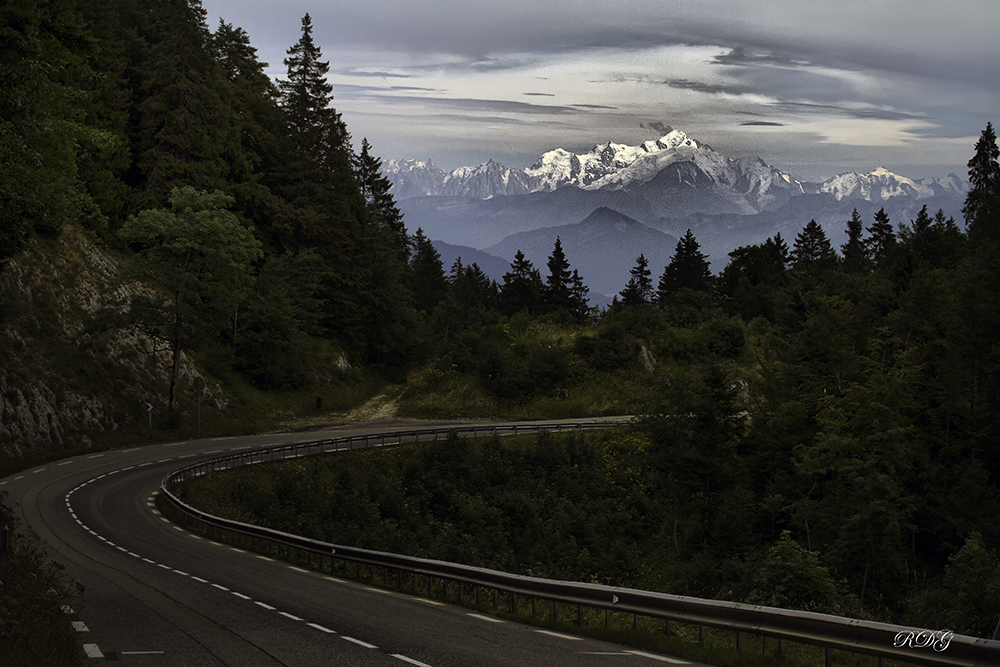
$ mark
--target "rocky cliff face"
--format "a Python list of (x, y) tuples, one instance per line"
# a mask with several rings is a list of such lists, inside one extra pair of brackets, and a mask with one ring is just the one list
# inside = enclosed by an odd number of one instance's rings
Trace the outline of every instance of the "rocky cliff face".
[[(169, 367), (168, 351), (135, 329), (109, 326), (114, 314), (138, 286), (123, 282), (117, 262), (76, 230), (66, 229), (58, 239), (42, 239), (7, 263), (0, 273), (0, 455), (19, 457), (34, 449), (73, 449), (91, 444), (91, 435), (145, 422), (144, 403), (149, 402), (162, 412), (165, 406), (162, 397)], [(205, 395), (204, 404), (224, 408), (217, 386)], [(199, 373), (187, 358), (182, 371), (188, 386)]]

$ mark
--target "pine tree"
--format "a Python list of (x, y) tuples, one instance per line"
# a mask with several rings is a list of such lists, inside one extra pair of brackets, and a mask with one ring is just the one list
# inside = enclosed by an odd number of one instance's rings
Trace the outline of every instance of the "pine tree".
[(866, 246), (862, 238), (863, 230), (863, 222), (856, 207), (847, 223), (847, 229), (848, 239), (847, 243), (841, 246), (843, 257), (843, 268), (846, 273), (867, 273), (869, 269), (869, 259)]
[(471, 308), (480, 307), (487, 310), (495, 309), (497, 305), (498, 291), (496, 283), (489, 278), (476, 263), (463, 267), (460, 256), (453, 263), (448, 277), (449, 293), (461, 311), (466, 315)]
[(543, 294), (543, 301), (547, 311), (554, 312), (560, 310), (569, 310), (572, 305), (572, 276), (569, 269), (570, 266), (563, 251), (560, 238), (557, 236), (552, 253), (548, 258), (547, 265), (549, 270)]
[(504, 314), (511, 315), (525, 311), (536, 315), (541, 309), (544, 286), (539, 272), (525, 256), (522, 251), (518, 250), (511, 265), (511, 270), (503, 276), (504, 283), (500, 289), (500, 304), (501, 310)]
[(997, 159), (1000, 154), (996, 141), (996, 136), (991, 123), (987, 123), (986, 129), (982, 133), (975, 147), (976, 153), (968, 163), (970, 188), (962, 212), (965, 218), (969, 237), (974, 240), (987, 239), (995, 241), (1000, 240), (1000, 164)]
[(150, 11), (140, 28), (146, 48), (138, 55), (143, 59), (135, 64), (134, 85), (140, 92), (130, 122), (135, 160), (127, 179), (133, 194), (128, 206), (133, 210), (150, 206), (163, 206), (173, 188), (190, 186), (207, 191), (229, 191), (229, 148), (240, 145), (236, 115), (225, 101), (226, 80), (221, 67), (212, 54), (210, 32), (205, 22), (206, 13), (199, 3), (189, 2), (150, 3)]
[(622, 298), (621, 304), (625, 306), (635, 306), (650, 303), (653, 296), (653, 290), (650, 270), (648, 268), (648, 261), (642, 253), (636, 260), (637, 265), (630, 270), (630, 278), (625, 288), (619, 294)]
[(589, 309), (588, 294), (589, 296), (589, 288), (583, 283), (583, 279), (575, 268), (570, 283), (570, 304), (570, 311), (577, 321), (582, 322), (586, 320)]
[(287, 51), (288, 57), (284, 60), (288, 73), (288, 79), (277, 82), (281, 93), (281, 103), (298, 148), (318, 164), (327, 167), (338, 168), (342, 166), (338, 158), (349, 156), (350, 137), (340, 114), (331, 105), (333, 86), (325, 80), (329, 70), (329, 62), (320, 60), (323, 55), (312, 39), (312, 23), (308, 13), (302, 18), (302, 34), (300, 40)]
[(823, 229), (815, 220), (811, 220), (796, 237), (791, 254), (794, 269), (803, 270), (829, 268), (835, 262), (836, 256), (831, 244)]
[(423, 233), (421, 228), (417, 228), (413, 238), (413, 257), (410, 263), (410, 283), (415, 308), (431, 314), (437, 304), (447, 295), (448, 284), (444, 274), (443, 264), (440, 255), (431, 242)]
[(673, 295), (683, 288), (691, 289), (697, 291), (710, 291), (712, 286), (712, 279), (710, 267), (707, 256), (700, 251), (700, 246), (689, 228), (684, 236), (679, 240), (674, 253), (660, 278), (657, 293), (657, 297), (661, 307), (665, 305)]
[(384, 225), (400, 260), (405, 262), (409, 261), (409, 244), (403, 217), (391, 192), (392, 184), (381, 170), (381, 159), (371, 154), (371, 146), (366, 138), (363, 138), (361, 152), (355, 159), (355, 173), (369, 209), (381, 225)]
[(874, 224), (867, 228), (869, 235), (867, 242), (869, 255), (876, 266), (882, 266), (896, 246), (896, 237), (889, 218), (882, 207), (874, 216)]

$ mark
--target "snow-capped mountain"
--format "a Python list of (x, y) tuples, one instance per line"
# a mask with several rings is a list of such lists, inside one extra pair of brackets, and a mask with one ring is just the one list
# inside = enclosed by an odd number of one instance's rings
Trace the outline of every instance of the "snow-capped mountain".
[(397, 160), (393, 159), (382, 163), (382, 171), (393, 184), (392, 192), (396, 199), (401, 199), (409, 197), (434, 196), (441, 194), (441, 185), (449, 173), (437, 167), (429, 160), (425, 162), (416, 160)]
[(567, 185), (574, 185), (586, 190), (611, 189), (626, 189), (650, 181), (671, 164), (689, 161), (718, 184), (728, 186), (744, 194), (753, 191), (760, 195), (773, 185), (803, 192), (800, 184), (788, 175), (770, 167), (758, 158), (732, 159), (695, 140), (678, 130), (671, 130), (659, 139), (632, 146), (610, 142), (596, 146), (588, 153), (576, 154), (560, 149), (547, 152), (525, 172), (538, 181), (541, 190), (552, 190)]
[(911, 179), (893, 173), (881, 167), (866, 174), (851, 172), (844, 173), (827, 180), (819, 185), (818, 192), (831, 194), (839, 201), (843, 199), (861, 199), (873, 202), (879, 202), (898, 197), (906, 197), (916, 199), (926, 199), (934, 196), (945, 195), (964, 196), (968, 192), (969, 186), (967, 182), (953, 173), (944, 178)]
[(419, 196), (458, 196), (485, 199), (500, 195), (511, 195), (526, 194), (538, 189), (535, 181), (522, 170), (510, 169), (492, 160), (474, 167), (463, 167), (447, 172), (437, 167), (429, 160), (425, 162), (413, 160), (388, 160), (383, 166), (383, 172), (393, 184), (393, 193), (397, 199)]
[(789, 175), (766, 164), (759, 158), (731, 158), (675, 129), (660, 138), (634, 146), (610, 142), (596, 146), (586, 153), (573, 153), (561, 148), (546, 152), (529, 168), (524, 170), (510, 169), (491, 160), (476, 167), (462, 167), (447, 173), (427, 162), (389, 160), (382, 169), (393, 183), (397, 199), (419, 196), (462, 196), (486, 199), (496, 196), (548, 192), (570, 185), (588, 191), (636, 190), (657, 180), (653, 188), (712, 189), (715, 197), (729, 201), (729, 209), (747, 214), (782, 205), (791, 197), (805, 192), (803, 184)]
[[(509, 169), (493, 161), (478, 166), (446, 172), (427, 162), (386, 162), (386, 170), (409, 229), (421, 227), (430, 239), (481, 249), (493, 247), (511, 235), (580, 223), (598, 209), (606, 208), (658, 231), (678, 238), (691, 228), (717, 270), (725, 265), (727, 253), (739, 246), (760, 242), (779, 231), (789, 242), (812, 218), (823, 226), (835, 247), (844, 242), (846, 223), (855, 208), (868, 223), (881, 207), (894, 224), (913, 220), (924, 205), (932, 214), (939, 209), (959, 220), (969, 183), (953, 174), (943, 178), (912, 179), (880, 168), (868, 173), (844, 173), (820, 183), (799, 180), (756, 157), (731, 158), (672, 128), (657, 140), (630, 145), (607, 142), (577, 154), (561, 148), (545, 152), (531, 167), (523, 170)], [(607, 242), (592, 240), (598, 258)], [(634, 232), (618, 230), (627, 237)]]

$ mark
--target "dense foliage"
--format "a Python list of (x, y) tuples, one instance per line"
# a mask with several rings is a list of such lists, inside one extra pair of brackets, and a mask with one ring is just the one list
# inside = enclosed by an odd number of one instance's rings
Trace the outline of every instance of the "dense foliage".
[(78, 636), (71, 623), (72, 617), (63, 608), (77, 600), (82, 589), (65, 574), (61, 565), (49, 559), (37, 535), (23, 529), (13, 509), (6, 505), (6, 492), (0, 491), (0, 531), (6, 528), (7, 536), (5, 568), (0, 568), (4, 576), (0, 582), (0, 651), (5, 667), (59, 667), (82, 664), (84, 657), (78, 642)]

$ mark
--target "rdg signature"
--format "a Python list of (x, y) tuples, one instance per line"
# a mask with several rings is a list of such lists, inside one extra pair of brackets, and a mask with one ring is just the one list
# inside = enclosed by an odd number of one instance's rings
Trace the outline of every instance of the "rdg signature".
[(947, 649), (955, 632), (942, 630), (937, 631), (921, 630), (916, 632), (912, 631), (902, 631), (896, 634), (894, 644), (897, 647), (907, 646), (911, 648), (933, 648), (933, 650), (940, 652)]

